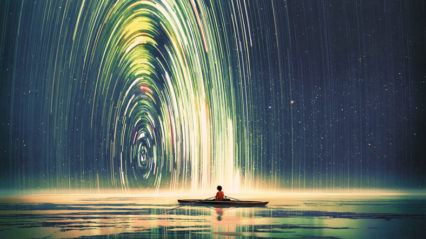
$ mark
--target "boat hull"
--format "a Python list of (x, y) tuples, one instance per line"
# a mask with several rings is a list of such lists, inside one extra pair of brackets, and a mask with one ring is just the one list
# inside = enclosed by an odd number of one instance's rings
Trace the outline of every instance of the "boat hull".
[(228, 200), (220, 201), (209, 200), (191, 199), (179, 199), (178, 202), (182, 204), (196, 204), (213, 205), (217, 205), (236, 206), (264, 206), (269, 202), (259, 201), (226, 201)]

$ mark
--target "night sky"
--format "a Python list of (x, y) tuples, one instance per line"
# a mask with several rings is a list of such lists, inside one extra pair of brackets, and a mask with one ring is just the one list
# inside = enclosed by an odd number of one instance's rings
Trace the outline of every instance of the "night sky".
[(196, 190), (223, 183), (227, 188), (256, 189), (266, 186), (297, 190), (304, 189), (351, 189), (368, 188), (423, 189), (426, 185), (426, 123), (426, 3), (421, 0), (358, 1), (282, 0), (184, 1), (158, 0), (136, 1), (24, 1), (6, 0), (0, 2), (0, 110), (1, 188), (25, 189), (114, 188), (189, 188)]

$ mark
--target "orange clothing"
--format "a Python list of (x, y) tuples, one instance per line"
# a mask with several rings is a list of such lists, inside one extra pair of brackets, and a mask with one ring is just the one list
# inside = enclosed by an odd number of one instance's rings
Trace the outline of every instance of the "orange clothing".
[(222, 191), (218, 191), (215, 198), (215, 201), (222, 201), (224, 198), (224, 192)]

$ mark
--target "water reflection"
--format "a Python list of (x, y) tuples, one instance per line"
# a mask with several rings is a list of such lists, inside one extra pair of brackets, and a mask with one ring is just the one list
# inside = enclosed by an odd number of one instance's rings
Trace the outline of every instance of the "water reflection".
[(218, 215), (217, 218), (218, 221), (221, 221), (222, 220), (223, 212), (223, 207), (221, 206), (215, 206), (217, 215)]
[(89, 195), (56, 196), (36, 197), (0, 198), (0, 238), (30, 238), (57, 237), (61, 238), (114, 236), (115, 237), (149, 237), (153, 238), (174, 237), (218, 238), (225, 237), (308, 238), (396, 238), (404, 237), (421, 238), (425, 236), (423, 227), (426, 223), (426, 199), (422, 197), (404, 197), (356, 198), (352, 197), (340, 198), (270, 198), (269, 207), (234, 207), (191, 205), (177, 205), (175, 198), (165, 197), (101, 197)]

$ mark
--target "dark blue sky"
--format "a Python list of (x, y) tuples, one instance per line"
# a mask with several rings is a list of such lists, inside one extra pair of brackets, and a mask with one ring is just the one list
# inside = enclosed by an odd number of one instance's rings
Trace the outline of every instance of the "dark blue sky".
[[(287, 182), (294, 181), (295, 186), (328, 187), (339, 185), (344, 181), (349, 187), (395, 187), (403, 186), (424, 187), (425, 151), (421, 143), (425, 141), (424, 131), (425, 99), (425, 7), (422, 1), (287, 1), (274, 1), (275, 15), (278, 23), (276, 32), (273, 23), (272, 5), (261, 1), (254, 3), (250, 15), (254, 18), (253, 31), (255, 47), (251, 56), (258, 59), (252, 67), (255, 80), (252, 85), (253, 93), (252, 102), (256, 117), (252, 123), (256, 138), (262, 146), (256, 153), (264, 158), (261, 164), (279, 168), (287, 177)], [(291, 161), (284, 159), (293, 154), (293, 180), (291, 176)]]
[[(272, 183), (287, 188), (420, 188), (425, 187), (426, 131), (425, 125), (426, 95), (426, 27), (425, 1), (402, 1), (319, 1), (314, 0), (270, 1), (249, 1), (244, 5), (239, 1), (234, 1), (235, 6), (246, 6), (245, 20), (251, 24), (242, 29), (233, 29), (233, 12), (224, 5), (221, 19), (225, 22), (223, 32), (243, 32), (250, 28), (251, 47), (245, 47), (245, 56), (239, 59), (240, 50), (230, 49), (230, 63), (250, 58), (245, 69), (235, 63), (232, 74), (237, 77), (234, 83), (246, 92), (247, 118), (236, 116), (248, 130), (247, 138), (257, 177), (264, 180), (277, 179)], [(96, 137), (102, 129), (96, 129), (92, 132), (77, 132), (73, 121), (55, 116), (70, 108), (83, 127), (91, 119), (87, 115), (90, 110), (83, 105), (62, 108), (60, 112), (46, 114), (45, 102), (53, 100), (43, 91), (51, 89), (55, 50), (63, 51), (65, 56), (70, 52), (65, 41), (43, 42), (43, 49), (34, 39), (45, 37), (39, 32), (48, 29), (52, 35), (59, 34), (61, 14), (47, 22), (42, 17), (43, 4), (36, 1), (2, 1), (0, 13), (0, 76), (0, 127), (1, 187), (15, 186), (41, 188), (62, 185), (55, 180), (65, 174), (76, 187), (83, 186), (81, 179), (93, 181), (97, 174), (112, 175), (109, 165), (95, 149), (101, 146)], [(70, 70), (56, 73), (85, 84), (89, 75), (97, 74), (96, 70), (78, 75)], [(59, 142), (48, 132), (52, 121), (61, 127), (59, 131), (67, 133), (69, 141)], [(76, 17), (81, 2), (73, 2), (63, 14)], [(86, 143), (77, 142), (80, 137), (90, 138)], [(238, 78), (243, 70), (250, 78)], [(72, 38), (72, 29), (63, 39)], [(85, 155), (71, 156), (76, 150)], [(233, 34), (227, 34), (230, 41), (235, 40)], [(56, 96), (61, 99), (60, 91)]]

